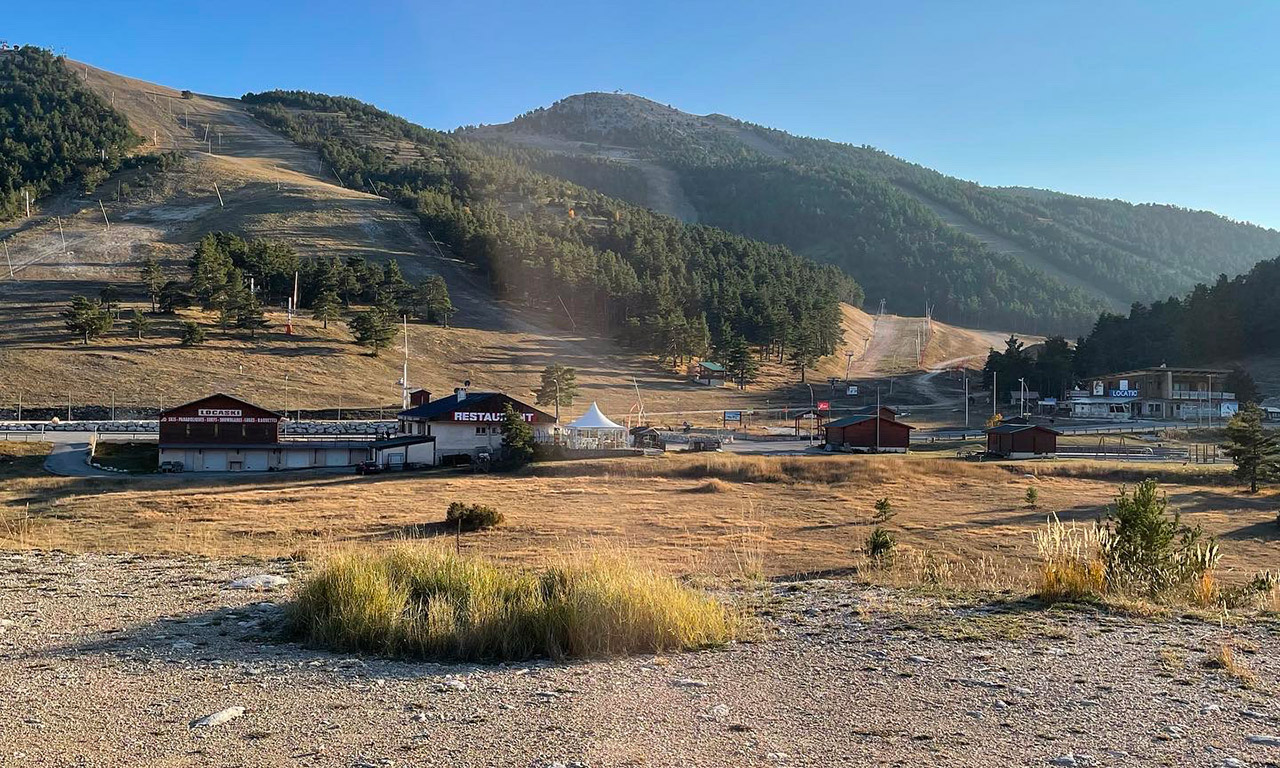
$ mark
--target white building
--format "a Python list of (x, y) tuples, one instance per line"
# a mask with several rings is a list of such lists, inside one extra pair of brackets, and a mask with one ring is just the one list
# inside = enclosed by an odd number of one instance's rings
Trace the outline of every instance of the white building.
[(483, 454), (498, 458), (502, 444), (502, 427), (508, 405), (533, 427), (535, 442), (551, 442), (558, 432), (558, 425), (552, 415), (501, 393), (487, 392), (470, 392), (465, 388), (457, 388), (453, 395), (432, 401), (428, 393), (415, 393), (415, 405), (397, 415), (399, 437), (433, 437), (433, 464), (467, 463)]

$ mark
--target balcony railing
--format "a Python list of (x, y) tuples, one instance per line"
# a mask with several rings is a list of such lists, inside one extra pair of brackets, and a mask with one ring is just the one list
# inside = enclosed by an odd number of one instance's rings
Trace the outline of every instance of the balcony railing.
[[(1203, 401), (1210, 399), (1210, 393), (1207, 391), (1198, 391), (1174, 390), (1170, 399), (1180, 400)], [(1235, 400), (1236, 396), (1234, 392), (1218, 391), (1216, 390), (1211, 393), (1211, 400)]]

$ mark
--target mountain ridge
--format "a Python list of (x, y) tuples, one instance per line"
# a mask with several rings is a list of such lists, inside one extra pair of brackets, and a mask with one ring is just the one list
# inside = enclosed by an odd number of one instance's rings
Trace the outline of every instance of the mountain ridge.
[[(697, 116), (634, 94), (588, 92), (521, 114), (509, 123), (461, 128), (458, 132), (479, 140), (534, 147), (558, 157), (541, 168), (592, 188), (612, 183), (613, 193), (638, 204), (689, 199), (692, 213), (669, 206), (661, 212), (696, 219), (759, 239), (784, 244), (803, 254), (838, 265), (866, 287), (869, 301), (884, 297), (899, 312), (920, 304), (919, 290), (906, 295), (900, 283), (922, 284), (942, 317), (968, 324), (1012, 324), (1025, 330), (1081, 332), (1104, 310), (1111, 311), (1181, 293), (1221, 273), (1237, 274), (1280, 252), (1280, 232), (1208, 212), (1159, 203), (1132, 203), (1019, 187), (989, 187), (952, 177), (869, 146), (798, 136), (717, 113)], [(1005, 276), (994, 284), (1036, 304), (1013, 310), (985, 287), (992, 272)], [(596, 167), (588, 179), (570, 159), (598, 159), (615, 167), (612, 182)], [(739, 192), (738, 185), (768, 185), (771, 199), (750, 199)], [(648, 177), (648, 185), (618, 181), (637, 167)], [(901, 232), (892, 237), (874, 231), (885, 223)], [(652, 182), (665, 177), (664, 190)], [(778, 219), (796, 218), (791, 227)]]

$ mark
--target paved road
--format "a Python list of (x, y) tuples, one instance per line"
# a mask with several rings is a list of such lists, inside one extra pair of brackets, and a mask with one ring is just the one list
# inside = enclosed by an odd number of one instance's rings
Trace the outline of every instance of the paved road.
[[(55, 475), (74, 477), (121, 477), (120, 473), (104, 471), (91, 466), (87, 463), (91, 432), (70, 432), (48, 431), (44, 433), (18, 432), (9, 434), (10, 439), (38, 441), (53, 443), (53, 448), (44, 465), (45, 470)], [(137, 440), (156, 439), (156, 436), (130, 433), (123, 433), (113, 436), (119, 439)]]

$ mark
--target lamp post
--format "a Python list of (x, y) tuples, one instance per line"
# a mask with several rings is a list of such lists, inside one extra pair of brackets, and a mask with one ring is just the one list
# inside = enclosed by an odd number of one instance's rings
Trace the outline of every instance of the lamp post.
[(289, 384), (290, 374), (286, 373), (284, 377), (284, 416), (286, 420), (288, 418), (289, 402), (288, 398), (289, 390)]

